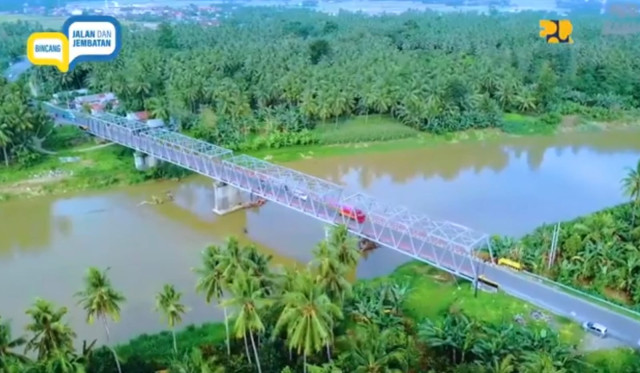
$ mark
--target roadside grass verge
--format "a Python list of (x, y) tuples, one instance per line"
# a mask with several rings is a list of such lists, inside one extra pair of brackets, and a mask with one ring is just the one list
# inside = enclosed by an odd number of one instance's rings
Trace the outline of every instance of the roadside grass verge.
[[(404, 305), (404, 312), (418, 323), (425, 318), (436, 319), (444, 317), (451, 310), (461, 311), (473, 319), (490, 323), (513, 322), (515, 317), (519, 315), (532, 327), (543, 327), (546, 323), (531, 318), (531, 312), (540, 309), (528, 303), (500, 292), (493, 294), (478, 290), (478, 295), (474, 298), (474, 289), (468, 281), (456, 280), (453, 276), (422, 263), (416, 262), (409, 262), (399, 267), (389, 276), (391, 280), (410, 284), (410, 291)], [(550, 321), (547, 326), (556, 330), (559, 334), (560, 340), (571, 345), (580, 345), (585, 334), (579, 325), (566, 318), (551, 315)]]
[(587, 362), (596, 368), (598, 372), (607, 373), (613, 373), (632, 372), (632, 368), (629, 368), (638, 360), (638, 352), (631, 348), (624, 347), (608, 350), (593, 351), (587, 354), (586, 357)]

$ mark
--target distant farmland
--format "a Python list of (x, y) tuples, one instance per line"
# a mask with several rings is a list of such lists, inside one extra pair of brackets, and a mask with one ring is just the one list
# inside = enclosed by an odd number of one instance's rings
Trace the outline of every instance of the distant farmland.
[(31, 15), (19, 14), (0, 14), (0, 22), (14, 22), (19, 20), (24, 21), (37, 22), (41, 24), (44, 29), (51, 29), (60, 30), (63, 24), (67, 17), (36, 16)]

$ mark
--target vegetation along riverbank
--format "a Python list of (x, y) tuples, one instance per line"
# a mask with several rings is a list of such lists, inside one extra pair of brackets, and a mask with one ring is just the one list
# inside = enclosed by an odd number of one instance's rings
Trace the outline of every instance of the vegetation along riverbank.
[(638, 251), (640, 244), (640, 160), (636, 166), (627, 170), (627, 174), (621, 181), (622, 191), (631, 201), (566, 222), (559, 223), (555, 255), (550, 255), (556, 224), (545, 224), (519, 240), (508, 238), (494, 238), (493, 247), (498, 256), (506, 257), (524, 264), (525, 268), (537, 274), (550, 278), (568, 286), (580, 289), (636, 311), (640, 311), (640, 258)]
[[(64, 128), (59, 135), (38, 111), (27, 106), (31, 93), (48, 100), (53, 93), (86, 87), (92, 92), (114, 92), (120, 105), (105, 109), (121, 114), (146, 110), (152, 118), (175, 119), (183, 132), (214, 143), (276, 161), (335, 154), (399, 149), (466, 139), (484, 139), (502, 134), (539, 134), (633, 124), (638, 101), (632, 65), (623, 61), (637, 61), (638, 48), (617, 37), (605, 37), (592, 31), (606, 24), (606, 18), (576, 17), (574, 21), (582, 43), (561, 50), (534, 37), (529, 23), (538, 25), (539, 13), (500, 15), (409, 13), (399, 16), (383, 16), (373, 25), (363, 16), (349, 15), (333, 16), (294, 10), (275, 13), (267, 10), (249, 9), (236, 12), (227, 22), (213, 28), (187, 24), (177, 27), (164, 24), (154, 31), (126, 25), (122, 41), (128, 46), (113, 64), (82, 64), (70, 74), (60, 74), (55, 68), (35, 67), (15, 86), (2, 85), (4, 94), (12, 97), (0, 111), (5, 117), (0, 158), (11, 166), (0, 170), (0, 194), (5, 199), (19, 195), (28, 196), (139, 182), (154, 178), (182, 176), (182, 171), (161, 169), (144, 174), (134, 172), (129, 154), (115, 146), (78, 154), (75, 147), (84, 147)], [(29, 33), (43, 26), (22, 22), (18, 28), (7, 22), (3, 28), (12, 30), (3, 47), (10, 59), (18, 56)], [(444, 37), (434, 30), (448, 28), (464, 38)], [(487, 27), (496, 24), (514, 36), (504, 41), (504, 33)], [(32, 114), (30, 120), (16, 119), (28, 111)], [(53, 148), (61, 153), (42, 155)]]
[[(134, 171), (131, 150), (97, 142), (76, 129), (55, 126), (33, 100), (49, 100), (54, 93), (88, 87), (91, 93), (114, 92), (119, 102), (99, 109), (119, 114), (146, 111), (151, 118), (177, 123), (178, 130), (194, 137), (274, 161), (339, 154), (389, 150), (509, 135), (542, 134), (632, 124), (640, 103), (638, 35), (601, 35), (607, 17), (572, 16), (577, 42), (569, 48), (545, 43), (536, 33), (540, 13), (500, 15), (414, 13), (376, 18), (350, 14), (331, 16), (315, 12), (247, 9), (235, 12), (218, 27), (161, 24), (155, 31), (125, 25), (121, 53), (114, 63), (83, 63), (70, 73), (61, 75), (55, 68), (35, 67), (13, 84), (0, 80), (0, 198), (37, 195), (186, 176), (185, 171), (166, 165), (143, 173)], [(65, 322), (65, 309), (39, 299), (28, 312), (32, 319), (26, 340), (12, 338), (7, 321), (0, 328), (0, 370), (8, 372), (80, 372), (144, 372), (171, 367), (172, 371), (361, 372), (407, 371), (412, 372), (638, 372), (638, 355), (626, 350), (591, 353), (580, 348), (585, 335), (574, 323), (548, 316), (523, 303), (499, 294), (483, 294), (473, 299), (469, 286), (414, 262), (383, 278), (351, 284), (344, 279), (355, 267), (359, 253), (341, 228), (315, 249), (315, 260), (306, 268), (277, 271), (269, 267), (269, 258), (230, 239), (224, 247), (209, 247), (204, 251), (198, 286), (203, 295), (229, 313), (228, 323), (189, 327), (182, 332), (140, 337), (125, 346), (75, 349), (75, 335)], [(546, 226), (517, 242), (501, 239), (495, 245), (499, 254), (520, 261), (527, 269), (632, 305), (638, 305), (638, 192), (632, 171), (624, 185), (633, 203), (561, 225), (558, 254), (549, 271), (544, 265), (551, 229)], [(91, 268), (77, 297), (88, 316), (108, 332), (109, 323), (120, 318), (120, 306), (127, 298), (112, 288), (106, 272)], [(22, 54), (27, 35), (42, 26), (24, 23), (3, 25), (0, 53), (2, 65)], [(174, 331), (189, 306), (182, 304), (179, 289), (158, 283), (157, 307)], [(35, 362), (17, 355), (23, 345)]]
[[(345, 278), (356, 266), (361, 255), (356, 242), (348, 236), (344, 227), (337, 227), (315, 248), (313, 261), (303, 268), (272, 268), (269, 257), (250, 246), (242, 248), (232, 236), (223, 246), (209, 246), (203, 252), (200, 266), (194, 269), (198, 279), (195, 286), (213, 307), (223, 307), (228, 318), (226, 323), (191, 326), (176, 332), (189, 306), (181, 301), (181, 292), (170, 284), (159, 285), (156, 297), (157, 311), (172, 331), (137, 337), (126, 345), (95, 348), (93, 343), (84, 343), (80, 351), (74, 349), (75, 335), (66, 322), (66, 309), (39, 298), (27, 312), (33, 319), (27, 328), (28, 336), (12, 335), (9, 322), (0, 323), (0, 372), (81, 372), (151, 372), (168, 368), (173, 372), (261, 372), (382, 372), (397, 369), (408, 372), (621, 372), (635, 372), (640, 366), (640, 357), (631, 350), (621, 349), (594, 353), (582, 351), (579, 346), (584, 335), (580, 327), (566, 320), (546, 315), (527, 304), (501, 294), (482, 293), (475, 299), (469, 286), (425, 265), (412, 263), (402, 266), (389, 276), (352, 284)], [(84, 288), (75, 295), (87, 314), (87, 320), (108, 331), (108, 324), (120, 318), (120, 309), (127, 297), (111, 285), (107, 271), (90, 268), (84, 281)], [(20, 353), (24, 347), (35, 360), (28, 359)], [(485, 312), (488, 305), (496, 312)]]

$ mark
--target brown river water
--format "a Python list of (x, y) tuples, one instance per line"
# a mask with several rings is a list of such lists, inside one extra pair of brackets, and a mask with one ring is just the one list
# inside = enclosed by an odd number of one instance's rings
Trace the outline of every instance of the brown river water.
[[(323, 226), (311, 218), (274, 204), (267, 204), (259, 210), (240, 211), (221, 218), (213, 215), (211, 182), (201, 177), (195, 177), (179, 182), (169, 182), (95, 192), (0, 203), (0, 315), (13, 321), (16, 335), (28, 320), (24, 312), (37, 295), (69, 307), (70, 322), (81, 338), (103, 338), (100, 326), (88, 326), (72, 295), (81, 288), (84, 271), (90, 266), (109, 267), (114, 284), (128, 299), (122, 310), (122, 320), (111, 328), (113, 340), (120, 342), (141, 333), (157, 332), (165, 327), (154, 310), (154, 295), (168, 282), (184, 292), (184, 301), (191, 309), (185, 318), (185, 324), (219, 320), (222, 312), (194, 293), (195, 275), (189, 270), (198, 264), (202, 248), (211, 243), (221, 243), (228, 235), (237, 235), (244, 243), (255, 242), (263, 250), (273, 255), (275, 264), (290, 265), (306, 263), (310, 259), (312, 246), (323, 237)], [(603, 132), (561, 135), (554, 137), (528, 137), (486, 142), (452, 144), (423, 149), (306, 160), (289, 166), (366, 192), (385, 203), (402, 205), (435, 218), (450, 220), (489, 233), (521, 235), (543, 223), (571, 218), (624, 201), (619, 184), (626, 167), (632, 167), (640, 156), (640, 132)], [(394, 251), (380, 248), (361, 263), (357, 271), (358, 278), (368, 278), (388, 273), (406, 260)], [(138, 206), (139, 202), (171, 189), (176, 197), (173, 204)]]

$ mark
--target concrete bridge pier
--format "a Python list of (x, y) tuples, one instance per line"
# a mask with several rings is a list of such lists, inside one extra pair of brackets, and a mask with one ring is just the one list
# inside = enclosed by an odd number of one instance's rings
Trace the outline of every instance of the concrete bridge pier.
[(137, 151), (135, 152), (134, 153), (134, 160), (135, 168), (140, 171), (145, 171), (149, 168), (147, 168), (146, 159), (146, 155), (143, 153)]
[(157, 167), (160, 161), (154, 157), (141, 152), (136, 151), (134, 154), (134, 160), (135, 168), (140, 171), (145, 171), (149, 169)]
[(252, 198), (249, 194), (225, 183), (219, 182), (213, 182), (214, 192), (214, 205), (213, 212), (218, 215), (224, 215), (238, 210), (247, 207)]
[(161, 161), (151, 155), (147, 155), (145, 161), (147, 168), (153, 168), (157, 167), (160, 162)]
[(372, 241), (365, 238), (361, 238), (358, 242), (358, 244), (359, 250), (363, 252), (370, 251), (377, 249), (379, 245), (376, 243)]

